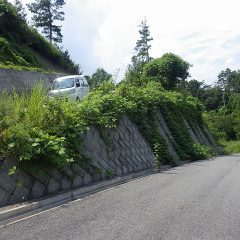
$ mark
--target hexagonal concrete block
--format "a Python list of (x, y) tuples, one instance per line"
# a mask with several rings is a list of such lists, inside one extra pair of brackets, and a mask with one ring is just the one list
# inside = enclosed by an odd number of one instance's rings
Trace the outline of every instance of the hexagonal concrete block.
[(129, 164), (128, 167), (128, 171), (129, 173), (133, 172), (133, 165)]
[(0, 187), (7, 191), (7, 192), (12, 193), (14, 191), (16, 183), (16, 180), (12, 177), (10, 176), (2, 170), (0, 170)]
[(14, 178), (25, 186), (29, 189), (31, 189), (34, 183), (34, 178), (23, 170), (19, 168), (15, 171), (17, 172), (13, 175)]
[(67, 190), (71, 188), (72, 184), (72, 182), (68, 177), (64, 176), (63, 177), (61, 183), (61, 187), (63, 190)]
[(2, 162), (1, 169), (6, 173), (8, 173), (8, 170), (14, 166), (17, 166), (17, 160), (14, 158), (6, 158), (5, 160), (4, 158), (3, 164)]
[(78, 175), (76, 175), (73, 180), (72, 187), (76, 188), (82, 186), (83, 184), (83, 177), (82, 177)]
[(149, 167), (147, 163), (143, 163), (143, 165), (142, 163), (143, 169), (146, 169), (151, 166), (149, 164)]
[(65, 166), (67, 167), (64, 167), (63, 171), (65, 175), (69, 177), (69, 178), (73, 178), (74, 177), (74, 173), (73, 168), (72, 170), (70, 166)]
[(51, 177), (60, 182), (63, 176), (61, 172), (59, 170), (55, 169), (49, 169), (47, 172)]
[(8, 192), (0, 188), (0, 207), (4, 206), (8, 204), (11, 196)]
[(35, 174), (32, 173), (31, 175), (37, 180), (39, 181), (46, 186), (47, 186), (50, 180), (50, 176), (46, 173), (37, 174), (33, 173)]
[(114, 153), (114, 159), (117, 159), (117, 161), (120, 157), (121, 153), (120, 149), (116, 149)]
[(113, 150), (111, 150), (108, 152), (108, 156), (109, 160), (114, 160), (114, 157), (115, 155)]
[(113, 169), (115, 171), (117, 167), (117, 164), (113, 161), (109, 161), (108, 164), (112, 170)]
[(85, 170), (82, 168), (81, 168), (79, 164), (75, 163), (72, 167), (72, 170), (76, 173), (81, 176), (84, 176)]
[(118, 142), (119, 138), (119, 133), (116, 131), (114, 135), (114, 140), (112, 141)]
[(97, 182), (101, 180), (102, 178), (102, 177), (100, 173), (98, 174), (94, 174), (92, 177), (92, 182)]
[(108, 165), (108, 161), (101, 160), (103, 161), (99, 162), (99, 165), (102, 167), (99, 169), (107, 169), (111, 168), (109, 164)]
[(86, 172), (85, 173), (83, 181), (83, 184), (86, 185), (91, 183), (92, 181), (92, 176)]
[(122, 171), (124, 175), (128, 173), (128, 168), (124, 166), (123, 167)]
[(44, 195), (45, 189), (46, 188), (41, 182), (37, 181), (35, 181), (35, 182), (30, 193), (30, 197), (36, 198), (34, 197), (40, 197)]
[(102, 160), (107, 161), (108, 160), (108, 156), (106, 150), (104, 151), (105, 150), (101, 151), (101, 155), (100, 156)]
[(29, 194), (30, 190), (24, 186), (23, 185), (21, 186), (16, 186), (16, 187), (12, 196), (11, 197), (10, 201), (11, 203), (15, 203), (23, 201), (27, 201), (26, 200)]
[(117, 177), (118, 176), (122, 176), (123, 175), (122, 170), (121, 168), (117, 167), (116, 172)]
[(51, 178), (47, 186), (46, 191), (46, 192), (50, 194), (55, 193), (57, 193), (60, 188), (61, 184), (60, 186), (60, 182), (56, 181), (55, 179)]

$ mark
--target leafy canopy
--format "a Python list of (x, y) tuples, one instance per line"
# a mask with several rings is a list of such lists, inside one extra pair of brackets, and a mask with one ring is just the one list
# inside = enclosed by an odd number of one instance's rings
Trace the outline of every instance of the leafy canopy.
[(98, 68), (95, 73), (94, 72), (89, 80), (89, 84), (91, 89), (94, 89), (98, 87), (104, 82), (109, 81), (112, 77), (112, 75), (108, 73), (102, 68)]
[(154, 59), (144, 66), (143, 75), (144, 78), (155, 81), (160, 82), (164, 88), (168, 90), (172, 90), (176, 88), (177, 85), (183, 81), (185, 81), (189, 75), (188, 71), (191, 65), (180, 57), (172, 53), (166, 53), (160, 58)]

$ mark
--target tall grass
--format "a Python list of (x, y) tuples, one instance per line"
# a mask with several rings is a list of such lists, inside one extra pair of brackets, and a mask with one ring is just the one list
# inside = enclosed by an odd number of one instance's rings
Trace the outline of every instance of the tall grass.
[(45, 120), (45, 118), (47, 110), (46, 105), (48, 102), (48, 96), (47, 92), (39, 82), (34, 88), (31, 94), (30, 94), (23, 96), (25, 104), (25, 108), (24, 110), (26, 111), (25, 116), (25, 121), (27, 121), (32, 127), (37, 126), (42, 127)]
[(227, 141), (220, 143), (224, 146), (226, 154), (240, 153), (240, 141), (230, 141), (226, 142)]
[(8, 127), (20, 123), (20, 122), (32, 127), (41, 126), (44, 120), (46, 111), (45, 105), (48, 100), (48, 96), (46, 91), (43, 87), (40, 83), (36, 84), (31, 93), (20, 94), (16, 92), (12, 94), (8, 94), (5, 92), (0, 93), (0, 131), (4, 130)]
[(17, 157), (21, 161), (31, 160), (31, 162), (36, 162), (40, 164), (54, 165), (56, 167), (60, 167), (64, 166), (73, 160), (76, 156), (80, 156), (78, 151), (73, 145), (80, 133), (86, 129), (84, 124), (80, 124), (78, 109), (78, 104), (74, 102), (64, 102), (57, 99), (49, 100), (47, 92), (41, 83), (35, 85), (31, 92), (20, 94), (16, 92), (12, 94), (0, 93), (0, 155), (11, 156)]

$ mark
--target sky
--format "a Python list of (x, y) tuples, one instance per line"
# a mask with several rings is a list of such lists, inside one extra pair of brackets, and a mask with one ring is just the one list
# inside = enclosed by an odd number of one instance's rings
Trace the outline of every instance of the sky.
[[(190, 73), (191, 77), (200, 81), (204, 80), (206, 84), (212, 84), (217, 81), (217, 76), (221, 70), (225, 70), (228, 66), (231, 69), (239, 69), (240, 59), (240, 43), (239, 10), (240, 4), (239, 0), (143, 0), (65, 0), (66, 3), (63, 9), (65, 13), (65, 20), (62, 24), (63, 43), (62, 44), (63, 48), (68, 50), (73, 60), (80, 65), (85, 75), (91, 75), (99, 67), (103, 68), (114, 76), (118, 82), (123, 78), (126, 67), (131, 61), (131, 57), (134, 53), (134, 49), (136, 42), (140, 36), (138, 32), (141, 21), (146, 18), (149, 29), (154, 40), (150, 42), (152, 46), (150, 53), (152, 57), (157, 58), (168, 52), (175, 53), (191, 64)], [(22, 0), (23, 3), (28, 3), (34, 0)]]

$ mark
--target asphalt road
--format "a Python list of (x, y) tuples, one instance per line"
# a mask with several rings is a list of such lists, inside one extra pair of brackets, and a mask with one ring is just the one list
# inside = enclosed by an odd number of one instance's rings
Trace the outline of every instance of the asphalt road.
[(219, 157), (212, 160), (196, 162), (172, 169), (163, 173), (151, 175), (89, 196), (77, 201), (69, 203), (25, 220), (0, 229), (0, 240), (33, 239), (49, 240), (53, 239), (60, 240), (106, 240), (110, 239), (123, 240), (181, 240), (185, 239), (220, 240), (240, 240), (240, 156), (229, 156), (227, 157)]

